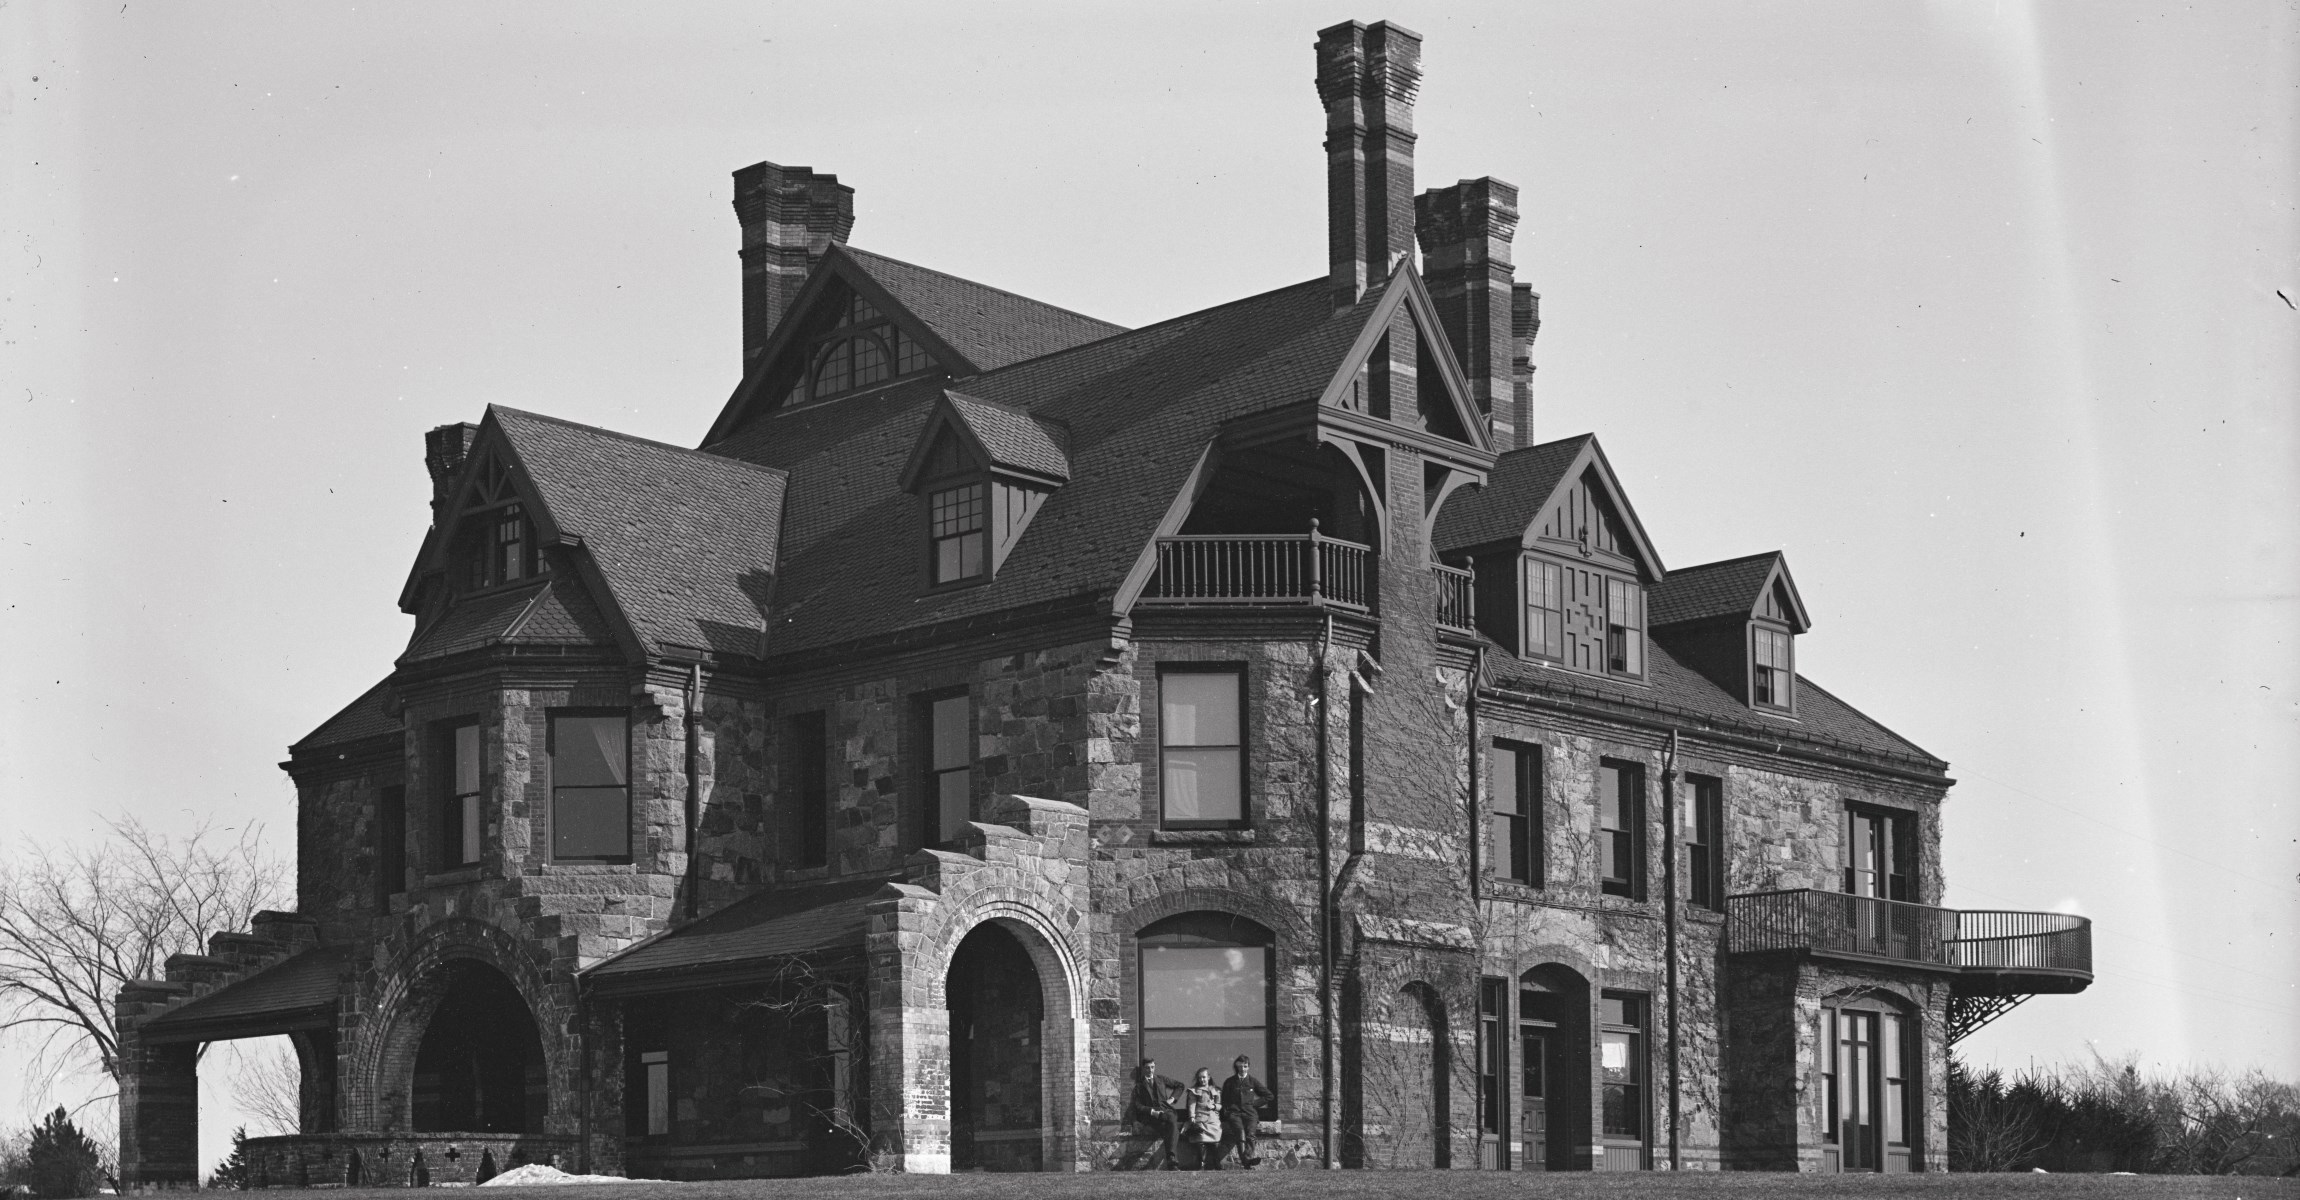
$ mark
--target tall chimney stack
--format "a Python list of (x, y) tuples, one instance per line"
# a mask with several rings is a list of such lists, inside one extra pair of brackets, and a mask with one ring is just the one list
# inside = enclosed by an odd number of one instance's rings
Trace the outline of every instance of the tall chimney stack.
[(761, 162), (735, 171), (733, 204), (741, 227), (744, 369), (747, 377), (764, 345), (812, 270), (833, 243), (845, 243), (854, 223), (853, 188), (838, 183), (835, 174), (818, 174), (808, 167)]
[(1317, 88), (1327, 113), (1330, 282), (1336, 306), (1355, 304), (1368, 287), (1385, 279), (1396, 256), (1413, 251), (1413, 109), (1420, 82), (1421, 36), (1385, 20), (1366, 26), (1352, 20), (1320, 31), (1317, 44)]
[(470, 423), (454, 423), (433, 428), (425, 434), (425, 463), (433, 484), (432, 504), (435, 523), (446, 502), (451, 488), (459, 476), (479, 427)]
[(1516, 328), (1511, 242), (1518, 219), (1516, 186), (1488, 176), (1426, 191), (1416, 198), (1416, 221), (1426, 281), (1442, 327), (1469, 382), (1473, 401), (1486, 420), (1495, 445), (1504, 450), (1519, 447), (1521, 422), (1516, 401), (1516, 363), (1520, 341)]

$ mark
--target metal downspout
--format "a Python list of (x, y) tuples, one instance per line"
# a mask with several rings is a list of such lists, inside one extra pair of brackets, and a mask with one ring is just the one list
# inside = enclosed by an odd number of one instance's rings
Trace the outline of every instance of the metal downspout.
[(691, 663), (685, 698), (685, 801), (686, 885), (685, 914), (690, 920), (698, 916), (700, 899), (699, 838), (700, 803), (699, 792), (699, 746), (701, 683), (701, 663)]
[(1328, 678), (1326, 659), (1331, 650), (1332, 618), (1329, 612), (1314, 652), (1313, 676), (1318, 712), (1316, 735), (1318, 807), (1318, 848), (1320, 880), (1320, 1010), (1321, 1018), (1323, 1157), (1325, 1169), (1338, 1169), (1337, 1068), (1333, 982), (1334, 973), (1331, 826), (1331, 786), (1329, 756), (1330, 705), (1326, 697)]
[(1680, 1084), (1677, 849), (1678, 816), (1675, 771), (1678, 748), (1678, 732), (1670, 730), (1662, 776), (1665, 821), (1664, 916), (1666, 973), (1668, 1110), (1668, 1145), (1669, 1167), (1673, 1172), (1681, 1169), (1680, 1138)]

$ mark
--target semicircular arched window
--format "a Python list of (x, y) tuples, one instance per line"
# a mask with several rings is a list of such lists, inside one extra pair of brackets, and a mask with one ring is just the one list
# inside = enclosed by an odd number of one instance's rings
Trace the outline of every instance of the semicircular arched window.
[(1206, 1068), (1217, 1083), (1230, 1074), (1233, 1061), (1242, 1054), (1252, 1059), (1253, 1073), (1272, 1089), (1281, 1087), (1274, 1061), (1274, 937), (1258, 923), (1231, 914), (1204, 912), (1178, 915), (1149, 926), (1138, 935), (1140, 1057), (1156, 1059), (1161, 1073), (1188, 1082), (1195, 1069)]
[(783, 404), (829, 399), (934, 369), (937, 364), (922, 345), (865, 298), (843, 284), (835, 284), (822, 298), (802, 335), (803, 354), (791, 355), (798, 365), (783, 387)]

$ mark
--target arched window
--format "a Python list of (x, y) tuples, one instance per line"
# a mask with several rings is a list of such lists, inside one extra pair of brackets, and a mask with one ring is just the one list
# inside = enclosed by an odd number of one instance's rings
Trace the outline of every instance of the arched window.
[(784, 404), (827, 399), (928, 370), (935, 363), (919, 343), (860, 294), (836, 282), (824, 295), (795, 348), (804, 350), (791, 356), (798, 364), (784, 388)]
[(1254, 1073), (1273, 1089), (1281, 1086), (1275, 1066), (1273, 1003), (1273, 938), (1265, 928), (1245, 918), (1219, 913), (1192, 913), (1169, 918), (1146, 928), (1139, 936), (1140, 1057), (1157, 1059), (1161, 1073), (1186, 1081), (1197, 1068), (1208, 1068), (1216, 1082), (1230, 1074), (1231, 1063), (1242, 1053), (1253, 1060)]

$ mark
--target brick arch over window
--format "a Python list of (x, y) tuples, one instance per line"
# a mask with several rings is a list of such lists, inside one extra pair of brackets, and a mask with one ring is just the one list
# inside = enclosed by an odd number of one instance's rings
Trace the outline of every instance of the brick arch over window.
[[(444, 997), (451, 962), (476, 962), (499, 972), (520, 995), (541, 1039), (548, 1091), (554, 1098), (579, 1095), (576, 1005), (572, 981), (556, 981), (509, 933), (474, 919), (456, 918), (427, 927), (376, 977), (368, 1016), (356, 1031), (343, 1090), (349, 1101), (345, 1127), (356, 1130), (401, 1131), (412, 1128), (412, 1083), (416, 1058), (432, 1018)], [(572, 1101), (549, 1105), (547, 1131), (572, 1132), (578, 1122)]]
[[(1115, 958), (1094, 963), (1094, 998), (1116, 1001), (1120, 1017), (1133, 1028), (1140, 1029), (1140, 937), (1144, 931), (1174, 917), (1198, 914), (1245, 919), (1268, 933), (1271, 952), (1269, 970), (1277, 995), (1270, 1007), (1270, 1042), (1277, 1048), (1271, 1062), (1256, 1064), (1256, 1075), (1275, 1092), (1281, 1113), (1293, 1110), (1318, 1092), (1315, 1074), (1297, 1079), (1293, 1073), (1296, 1062), (1319, 1062), (1321, 1053), (1316, 1047), (1319, 1013), (1316, 987), (1290, 988), (1282, 983), (1317, 961), (1314, 934), (1296, 909), (1242, 888), (1177, 886), (1111, 915)], [(1127, 1054), (1131, 1056), (1139, 1043), (1129, 1037)], [(1178, 870), (1167, 873), (1178, 885), (1182, 872)], [(1160, 877), (1153, 876), (1143, 884), (1154, 887)]]

